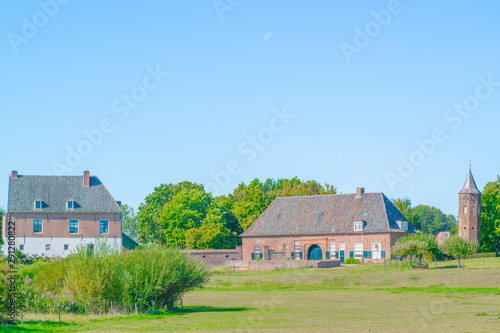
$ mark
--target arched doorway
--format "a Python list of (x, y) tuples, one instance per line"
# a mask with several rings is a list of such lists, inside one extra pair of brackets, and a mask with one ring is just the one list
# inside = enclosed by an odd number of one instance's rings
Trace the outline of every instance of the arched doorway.
[(313, 245), (309, 248), (309, 252), (308, 259), (311, 260), (322, 260), (322, 252), (321, 248), (317, 245)]

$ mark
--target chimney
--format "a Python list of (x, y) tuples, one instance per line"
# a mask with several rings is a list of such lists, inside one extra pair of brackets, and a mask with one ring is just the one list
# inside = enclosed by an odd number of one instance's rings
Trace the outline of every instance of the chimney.
[(356, 197), (359, 198), (363, 196), (365, 192), (365, 188), (359, 187), (361, 188), (357, 188), (356, 191)]
[(12, 174), (11, 178), (13, 179), (17, 179), (18, 177), (18, 171), (12, 171)]
[(84, 171), (83, 186), (86, 187), (90, 187), (90, 178), (89, 171)]

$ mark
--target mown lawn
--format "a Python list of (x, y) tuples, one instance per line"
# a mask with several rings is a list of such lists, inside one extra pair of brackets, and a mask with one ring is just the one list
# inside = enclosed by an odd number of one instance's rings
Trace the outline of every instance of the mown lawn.
[(63, 324), (57, 323), (57, 316), (26, 315), (24, 326), (17, 326), (9, 331), (83, 332), (88, 331), (100, 332), (193, 330), (209, 332), (225, 331), (288, 332), (491, 332), (500, 331), (500, 258), (487, 258), (483, 269), (483, 259), (467, 259), (465, 271), (456, 269), (456, 262), (439, 262), (439, 269), (404, 271), (399, 270), (383, 271), (383, 265), (369, 264), (331, 269), (304, 269), (264, 273), (222, 274), (213, 275), (205, 288), (191, 292), (184, 296), (185, 311), (173, 314), (161, 313), (154, 315), (98, 317), (63, 315)]

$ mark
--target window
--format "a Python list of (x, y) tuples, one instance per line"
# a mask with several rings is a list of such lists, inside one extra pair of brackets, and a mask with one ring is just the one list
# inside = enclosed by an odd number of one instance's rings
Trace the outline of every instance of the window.
[(107, 234), (108, 232), (108, 225), (109, 221), (107, 220), (100, 220), (99, 225), (99, 233), (102, 234)]
[(75, 209), (75, 201), (70, 200), (70, 201), (67, 202), (67, 209), (70, 210)]
[(42, 209), (43, 207), (42, 201), (40, 200), (36, 200), (35, 203), (35, 209)]
[(69, 233), (72, 234), (78, 233), (78, 226), (79, 220), (69, 220)]
[(42, 222), (41, 218), (40, 220), (36, 219), (38, 220), (33, 220), (33, 233), (42, 233)]
[(300, 242), (296, 242), (294, 246), (294, 251), (296, 252), (300, 252)]
[(468, 212), (468, 208), (466, 205), (463, 210), (464, 214), (467, 214)]
[(397, 221), (398, 226), (401, 230), (406, 231), (408, 230), (408, 221)]
[(51, 245), (50, 244), (46, 244), (46, 251), (50, 251), (51, 249)]
[(471, 209), (471, 214), (475, 214), (475, 206), (472, 206)]
[(359, 259), (363, 258), (363, 243), (355, 243), (354, 246), (354, 257), (355, 259)]
[(339, 251), (345, 251), (345, 243), (340, 243), (339, 246)]
[(330, 243), (330, 252), (335, 252), (336, 250), (336, 244), (334, 243)]
[(354, 224), (354, 231), (362, 231), (363, 229), (363, 222), (361, 221), (355, 221)]
[(260, 253), (260, 245), (254, 245), (254, 253)]
[(22, 251), (24, 250), (24, 244), (20, 244), (19, 246), (19, 250)]
[(382, 258), (381, 249), (381, 242), (373, 242), (371, 245), (371, 250), (372, 248), (371, 254), (373, 259), (380, 259)]
[(68, 244), (64, 244), (64, 251), (70, 250), (69, 249), (69, 245)]

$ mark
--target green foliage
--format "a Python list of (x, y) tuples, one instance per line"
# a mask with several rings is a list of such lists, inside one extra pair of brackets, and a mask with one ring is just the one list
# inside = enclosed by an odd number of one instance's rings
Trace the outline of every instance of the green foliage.
[(421, 205), (415, 207), (411, 207), (411, 200), (407, 198), (400, 198), (396, 199), (391, 199), (392, 202), (416, 229), (424, 233), (436, 235), (442, 231), (451, 231), (453, 235), (457, 233), (457, 221), (455, 215), (446, 215), (439, 209), (433, 206)]
[(482, 194), (481, 201), (482, 206), (481, 215), (481, 252), (500, 252), (500, 176), (498, 176), (497, 180), (486, 184)]
[(229, 196), (234, 202), (232, 212), (239, 222), (240, 227), (244, 231), (258, 218), (276, 197), (302, 196), (317, 195), (336, 194), (337, 189), (333, 186), (328, 184), (322, 185), (315, 181), (302, 181), (296, 177), (291, 179), (279, 179), (276, 181), (272, 179), (268, 179), (264, 182), (255, 179), (247, 185), (242, 183), (234, 190), (233, 194)]
[(360, 261), (357, 259), (349, 258), (345, 260), (344, 264), (359, 264)]
[[(147, 310), (153, 301), (157, 310), (164, 308), (170, 299), (177, 300), (185, 292), (206, 282), (209, 274), (200, 262), (176, 249), (156, 245), (151, 247), (130, 252), (120, 255), (111, 248), (104, 246), (96, 247), (96, 254), (91, 254), (83, 247), (68, 257), (47, 262), (37, 262), (30, 266), (21, 266), (15, 276), (17, 283), (16, 298), (17, 308), (35, 312), (54, 312), (59, 305), (63, 311), (82, 313), (86, 307), (102, 312), (112, 300), (116, 307), (133, 309), (136, 302), (141, 311)], [(8, 270), (5, 259), (0, 264), (0, 300), (5, 308), (9, 300), (6, 291), (8, 286), (5, 278)]]
[(124, 233), (135, 241), (139, 240), (138, 239), (139, 229), (137, 215), (133, 207), (123, 204), (122, 207), (123, 214), (122, 217), (122, 230)]
[(416, 233), (401, 237), (397, 240), (395, 245), (391, 249), (391, 253), (395, 256), (408, 257), (410, 258), (414, 255), (418, 256), (420, 260), (424, 257), (425, 258), (432, 258), (440, 253), (436, 240), (434, 235), (421, 233)]
[(441, 251), (450, 255), (456, 258), (463, 258), (469, 255), (471, 255), (477, 252), (479, 248), (478, 243), (474, 240), (470, 240), (464, 239), (458, 236), (453, 236), (445, 240), (445, 241), (441, 247)]
[(211, 194), (206, 193), (202, 185), (186, 182), (158, 186), (145, 200), (145, 204), (140, 205), (137, 217), (138, 231), (138, 241), (145, 243), (159, 243), (191, 249), (226, 249), (233, 248), (241, 242), (238, 236), (250, 226), (262, 213), (276, 197), (283, 196), (330, 194), (336, 193), (336, 188), (328, 184), (324, 186), (314, 181), (302, 182), (299, 178), (273, 180), (268, 178), (264, 183), (255, 178), (249, 185), (241, 184), (230, 195), (213, 198)]

